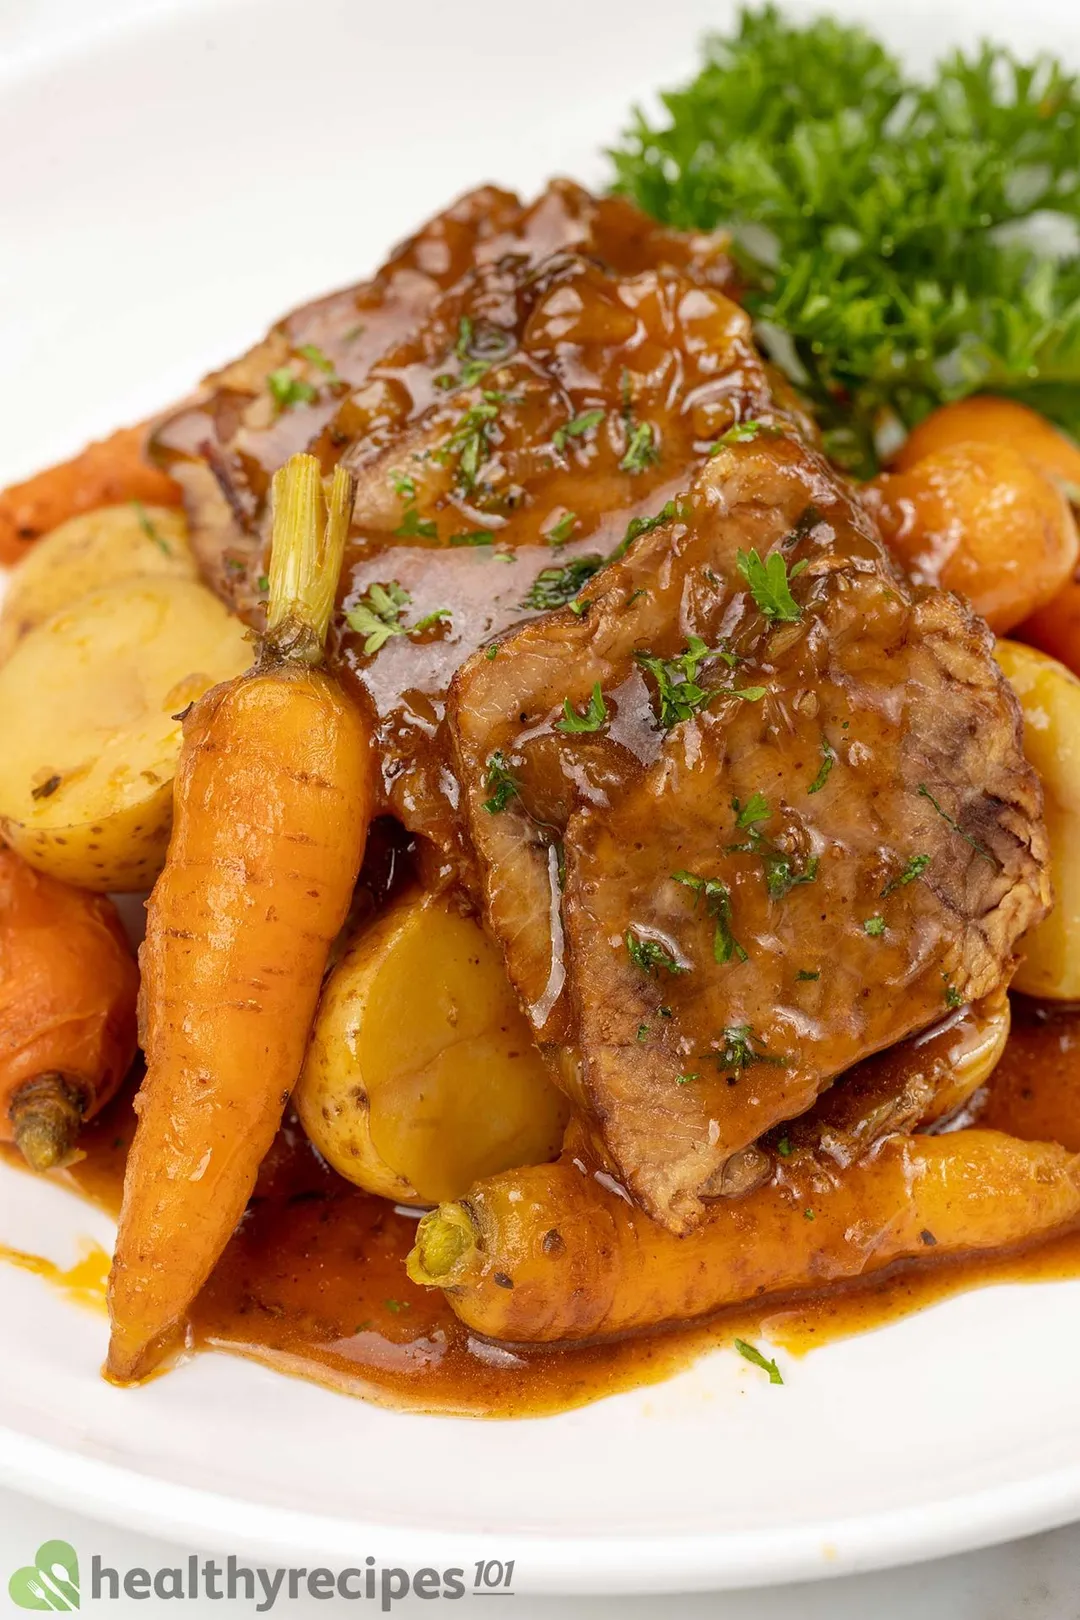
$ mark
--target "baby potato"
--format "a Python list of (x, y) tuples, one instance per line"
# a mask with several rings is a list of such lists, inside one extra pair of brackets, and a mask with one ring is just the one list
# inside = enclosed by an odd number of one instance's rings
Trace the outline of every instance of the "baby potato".
[(462, 1195), (476, 1179), (499, 1170), (550, 1161), (559, 1152), (567, 1115), (566, 1102), (551, 1083), (509, 983), (499, 953), (475, 919), (463, 913), (451, 896), (413, 893), (394, 904), (359, 935), (335, 968), (325, 989), (294, 1103), (311, 1142), (341, 1175), (369, 1191), (401, 1203), (423, 1205)]
[(1080, 543), (1071, 509), (1062, 491), (1016, 450), (1007, 445), (970, 442), (950, 446), (921, 459), (906, 471), (883, 474), (865, 489), (867, 502), (878, 520), (884, 538), (916, 583), (940, 586), (966, 597), (997, 633), (1004, 633), (1054, 598), (1075, 566)]
[(207, 590), (193, 581), (164, 577), (128, 581), (93, 592), (25, 635), (0, 671), (0, 835), (34, 867), (86, 889), (111, 892), (149, 889), (163, 863), (171, 825), (172, 784), (181, 742), (180, 713), (207, 689), (251, 665), (251, 648), (244, 629)]
[(132, 502), (102, 508), (69, 519), (40, 540), (18, 563), (8, 579), (0, 616), (0, 663), (29, 630), (90, 592), (126, 578), (163, 575), (194, 579), (198, 572), (188, 544), (186, 519), (180, 510), (163, 507), (146, 507)]
[(1045, 815), (1051, 850), (1050, 872), (1056, 905), (1044, 920), (1024, 936), (1014, 988), (1030, 995), (1066, 1001), (1080, 1000), (1080, 681), (1063, 665), (1039, 651), (1016, 642), (1002, 640), (995, 649), (998, 661), (1019, 699), (1024, 715), (1024, 751), (1042, 780), (1045, 797)]
[(893, 471), (907, 471), (928, 456), (963, 443), (976, 442), (1004, 445), (1024, 455), (1045, 475), (1065, 488), (1075, 504), (1080, 504), (1080, 447), (1039, 413), (1014, 400), (990, 395), (978, 395), (938, 408), (914, 429), (891, 462)]

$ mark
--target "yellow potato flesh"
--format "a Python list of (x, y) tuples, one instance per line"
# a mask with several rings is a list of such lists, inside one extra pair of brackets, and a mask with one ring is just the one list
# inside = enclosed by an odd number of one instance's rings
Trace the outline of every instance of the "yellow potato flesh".
[(1021, 960), (1013, 987), (1029, 995), (1069, 1001), (1080, 999), (1080, 681), (1065, 666), (1045, 654), (1020, 643), (1002, 640), (997, 645), (997, 659), (1018, 697), (1024, 714), (1024, 749), (1042, 781), (1045, 797), (1045, 816), (1051, 851), (1050, 869), (1055, 901), (1052, 912), (1020, 942)]
[(293, 1099), (310, 1138), (335, 1169), (358, 1185), (399, 1202), (430, 1203), (461, 1195), (476, 1179), (500, 1169), (548, 1161), (559, 1151), (566, 1115), (565, 1101), (551, 1084), (507, 980), (501, 958), (476, 921), (461, 912), (450, 897), (429, 895), (406, 898), (364, 932), (343, 957), (326, 988), (304, 1072)]
[(131, 580), (90, 594), (27, 634), (0, 671), (0, 835), (34, 866), (77, 885), (106, 892), (149, 888), (163, 863), (171, 824), (172, 784), (182, 736), (180, 713), (209, 687), (246, 669), (253, 657), (244, 629), (202, 585), (180, 579)]
[(98, 509), (68, 520), (38, 541), (6, 578), (0, 621), (0, 662), (6, 659), (24, 635), (54, 614), (68, 608), (90, 592), (128, 578), (154, 576), (195, 579), (197, 570), (187, 539), (187, 524), (180, 510), (128, 503)]

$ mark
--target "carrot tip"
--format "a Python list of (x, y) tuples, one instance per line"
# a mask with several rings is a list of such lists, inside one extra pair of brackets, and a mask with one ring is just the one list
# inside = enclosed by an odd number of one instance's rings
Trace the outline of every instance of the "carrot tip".
[(73, 1158), (85, 1110), (85, 1094), (60, 1074), (50, 1073), (26, 1082), (14, 1093), (9, 1110), (15, 1141), (30, 1168), (38, 1173), (61, 1167)]

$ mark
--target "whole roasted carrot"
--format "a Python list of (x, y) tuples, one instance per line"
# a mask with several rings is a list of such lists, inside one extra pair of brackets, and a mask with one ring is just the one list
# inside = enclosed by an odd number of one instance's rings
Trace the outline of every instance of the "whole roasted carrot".
[(160, 1359), (243, 1212), (301, 1066), (330, 946), (345, 919), (363, 854), (374, 787), (369, 737), (360, 715), (321, 664), (353, 500), (353, 480), (340, 468), (335, 475), (327, 511), (319, 464), (310, 456), (295, 456), (275, 478), (268, 628), (254, 669), (201, 697), (187, 717), (175, 789), (174, 825), (166, 865), (150, 899), (142, 963), (147, 1073), (136, 1103), (138, 1124), (128, 1165), (109, 1298), (113, 1326), (107, 1369), (118, 1381), (139, 1378)]
[(58, 464), (0, 492), (0, 565), (18, 562), (33, 541), (70, 518), (100, 507), (130, 500), (163, 505), (179, 504), (180, 491), (174, 482), (145, 459), (143, 452), (147, 424), (119, 430), (104, 441), (94, 442), (72, 459)]
[(111, 1098), (130, 1066), (136, 1050), (136, 1004), (139, 982), (135, 961), (114, 905), (103, 896), (86, 893), (34, 870), (12, 851), (0, 845), (0, 1140), (15, 1141), (31, 1168), (44, 1171), (66, 1163), (75, 1147), (79, 1127)]
[(673, 1235), (586, 1172), (576, 1153), (552, 1164), (504, 1172), (476, 1184), (465, 1200), (440, 1206), (422, 1219), (407, 1267), (413, 1282), (444, 1287), (453, 1310), (470, 1329), (493, 1339), (549, 1343), (613, 1335), (692, 1318), (763, 1297), (867, 1276), (894, 1262), (1008, 1248), (1080, 1224), (1080, 1157), (1055, 1144), (1025, 1142), (992, 1130), (972, 1129), (936, 1136), (893, 1136), (869, 1158), (841, 1169), (823, 1156), (796, 1151), (773, 1180), (738, 1199), (717, 1200), (703, 1223), (687, 1237)]

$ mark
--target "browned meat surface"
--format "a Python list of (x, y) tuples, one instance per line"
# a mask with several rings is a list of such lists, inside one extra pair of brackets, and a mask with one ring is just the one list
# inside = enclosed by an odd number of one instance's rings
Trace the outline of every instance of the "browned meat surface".
[[(523, 626), (460, 672), (451, 702), (457, 765), (485, 887), (487, 914), (540, 1038), (565, 1046), (566, 1083), (635, 1199), (673, 1230), (688, 1230), (711, 1198), (745, 1185), (743, 1151), (775, 1123), (804, 1113), (838, 1073), (937, 1020), (948, 1005), (986, 996), (1006, 979), (1016, 939), (1048, 904), (1039, 784), (1020, 753), (1017, 705), (991, 659), (989, 634), (956, 597), (910, 591), (893, 570), (869, 520), (825, 461), (792, 437), (764, 433), (715, 453), (671, 518), (592, 580), (578, 605)], [(752, 552), (773, 563), (788, 596), (751, 591), (739, 562)], [(596, 729), (566, 733), (564, 703)]]
[[(396, 587), (410, 599), (382, 646), (343, 624), (335, 657), (376, 714), (386, 808), (430, 842), (447, 873), (469, 882), (470, 853), (463, 840), (456, 786), (448, 775), (443, 713), (449, 680), (468, 654), (508, 626), (567, 596), (567, 569), (589, 571), (621, 540), (632, 518), (655, 511), (684, 484), (717, 435), (744, 413), (772, 411), (768, 386), (743, 313), (716, 288), (731, 276), (719, 240), (661, 230), (623, 199), (596, 199), (561, 181), (529, 208), (490, 188), (465, 198), (400, 249), (372, 283), (301, 310), (275, 329), (266, 343), (219, 376), (208, 398), (160, 425), (154, 451), (183, 486), (198, 553), (215, 586), (247, 617), (257, 621), (269, 474), (293, 451), (310, 443), (328, 466), (342, 458), (359, 474), (344, 609), (364, 604), (373, 588)], [(281, 406), (266, 385), (267, 372), (282, 368), (315, 397)], [(435, 612), (444, 616), (416, 634), (395, 633)]]

